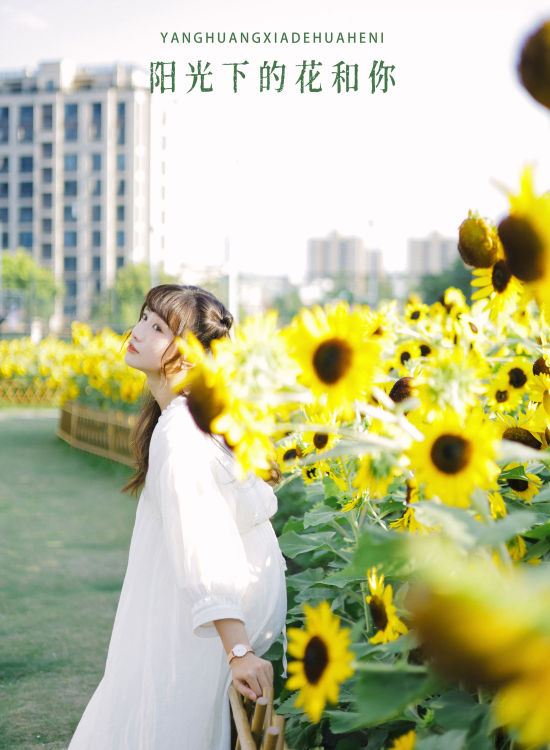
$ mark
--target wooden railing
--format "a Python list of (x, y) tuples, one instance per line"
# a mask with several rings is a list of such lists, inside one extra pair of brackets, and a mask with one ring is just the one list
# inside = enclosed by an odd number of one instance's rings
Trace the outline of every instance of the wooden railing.
[(125, 413), (90, 408), (75, 402), (68, 401), (61, 408), (57, 435), (71, 445), (94, 454), (128, 465), (133, 466), (134, 462), (130, 446), (130, 434), (136, 417)]
[(49, 406), (53, 407), (59, 405), (61, 390), (59, 386), (52, 387), (46, 384), (46, 381), (39, 378), (34, 382), (14, 378), (12, 379), (0, 379), (0, 404), (3, 406), (20, 406), (24, 405), (35, 406)]

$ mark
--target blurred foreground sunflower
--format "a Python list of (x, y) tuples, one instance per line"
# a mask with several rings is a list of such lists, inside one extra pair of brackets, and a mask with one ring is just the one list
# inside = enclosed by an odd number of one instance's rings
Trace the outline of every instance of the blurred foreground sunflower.
[(292, 676), (287, 680), (286, 687), (290, 690), (301, 690), (295, 703), (297, 707), (304, 706), (305, 711), (313, 722), (319, 722), (327, 700), (337, 704), (339, 693), (339, 684), (352, 675), (354, 671), (350, 665), (355, 655), (349, 650), (350, 641), (349, 629), (340, 628), (340, 618), (332, 613), (328, 602), (323, 601), (316, 609), (304, 603), (305, 621), (305, 631), (298, 628), (288, 628), (288, 653), (298, 660), (288, 663), (288, 670)]

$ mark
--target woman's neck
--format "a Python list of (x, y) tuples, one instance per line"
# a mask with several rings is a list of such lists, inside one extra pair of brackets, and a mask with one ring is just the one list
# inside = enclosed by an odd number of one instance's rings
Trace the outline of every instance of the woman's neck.
[(180, 394), (175, 389), (185, 381), (185, 372), (176, 376), (171, 376), (167, 378), (155, 377), (147, 374), (147, 384), (150, 391), (162, 411), (167, 407), (170, 402)]

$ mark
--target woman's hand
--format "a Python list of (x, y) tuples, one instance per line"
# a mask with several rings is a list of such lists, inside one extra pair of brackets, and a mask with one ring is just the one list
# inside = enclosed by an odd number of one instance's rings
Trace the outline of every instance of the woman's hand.
[(244, 697), (249, 698), (254, 701), (258, 698), (262, 696), (264, 688), (269, 688), (273, 686), (273, 668), (270, 662), (254, 655), (250, 652), (242, 657), (235, 657), (230, 664), (235, 687)]

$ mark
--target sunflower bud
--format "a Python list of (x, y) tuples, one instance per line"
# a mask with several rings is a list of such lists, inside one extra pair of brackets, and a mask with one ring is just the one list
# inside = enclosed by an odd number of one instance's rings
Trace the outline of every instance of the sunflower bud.
[(500, 241), (494, 228), (487, 224), (483, 219), (473, 215), (470, 210), (468, 218), (463, 221), (459, 228), (458, 250), (464, 262), (469, 265), (478, 268), (486, 268), (492, 266), (500, 255)]
[(518, 73), (525, 88), (536, 101), (550, 109), (550, 21), (547, 21), (528, 37), (522, 49), (518, 66)]

